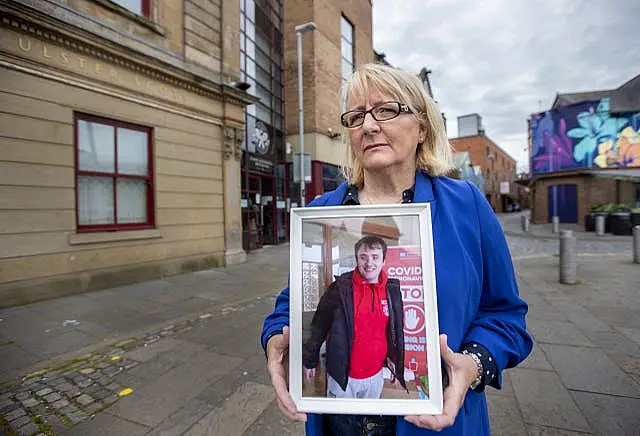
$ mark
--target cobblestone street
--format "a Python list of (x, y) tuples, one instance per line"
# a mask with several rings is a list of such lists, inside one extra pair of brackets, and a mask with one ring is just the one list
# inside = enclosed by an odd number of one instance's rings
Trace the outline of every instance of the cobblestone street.
[[(249, 253), (249, 263), (29, 305), (0, 311), (0, 379), (5, 385), (0, 391), (0, 435), (64, 434), (75, 435), (262, 435), (303, 434), (303, 425), (288, 423), (277, 409), (266, 372), (264, 355), (258, 343), (262, 319), (272, 308), (277, 290), (285, 283), (288, 266), (288, 246), (284, 245)], [(510, 245), (522, 294), (531, 306), (527, 324), (536, 342), (534, 351), (523, 365), (505, 373), (504, 390), (488, 392), (493, 435), (583, 434), (635, 435), (640, 427), (640, 317), (640, 266), (631, 263), (630, 238), (593, 240), (591, 235), (578, 233), (578, 285), (568, 286), (557, 284), (557, 241), (542, 227), (532, 228), (531, 235), (518, 234), (519, 215), (501, 216)]]

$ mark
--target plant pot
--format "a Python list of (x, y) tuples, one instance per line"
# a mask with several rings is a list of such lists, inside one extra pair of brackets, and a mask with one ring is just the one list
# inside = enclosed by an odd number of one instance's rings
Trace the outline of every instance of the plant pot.
[(609, 214), (609, 220), (611, 233), (615, 235), (631, 235), (630, 212), (613, 212)]
[(640, 212), (632, 212), (630, 215), (630, 222), (631, 228), (640, 225)]
[(585, 231), (590, 232), (596, 231), (595, 230), (595, 217), (594, 213), (590, 212), (584, 216), (584, 223)]

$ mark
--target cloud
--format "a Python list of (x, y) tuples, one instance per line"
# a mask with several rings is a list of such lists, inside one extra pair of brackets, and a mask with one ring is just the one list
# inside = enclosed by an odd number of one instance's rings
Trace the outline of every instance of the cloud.
[(521, 167), (527, 167), (526, 120), (531, 113), (549, 108), (558, 92), (573, 92), (615, 88), (640, 73), (640, 45), (636, 43), (640, 2), (633, 0), (610, 1), (606, 0), (543, 0), (537, 1), (489, 0), (485, 1), (461, 0), (373, 0), (373, 36), (375, 49), (385, 53), (388, 61), (400, 68), (416, 73), (425, 66), (432, 70), (431, 81), (435, 96), (448, 119), (448, 130), (451, 137), (458, 135), (456, 117), (470, 113), (480, 113), (488, 135), (517, 160)]

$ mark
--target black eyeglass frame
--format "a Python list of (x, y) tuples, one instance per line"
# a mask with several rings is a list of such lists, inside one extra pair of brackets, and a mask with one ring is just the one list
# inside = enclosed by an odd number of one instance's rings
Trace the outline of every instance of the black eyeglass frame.
[[(374, 106), (368, 110), (352, 110), (341, 114), (340, 118), (342, 126), (349, 128), (358, 128), (363, 124), (367, 114), (371, 114), (374, 119), (375, 120), (380, 122), (387, 121), (394, 119), (403, 113), (412, 113), (411, 109), (406, 104), (395, 101), (385, 101), (387, 102), (382, 102)], [(375, 116), (373, 111), (379, 108), (379, 107), (391, 103), (397, 104), (399, 109), (397, 114), (391, 118), (387, 118), (380, 120)], [(352, 126), (347, 125), (346, 116), (355, 113), (362, 113), (362, 123)]]

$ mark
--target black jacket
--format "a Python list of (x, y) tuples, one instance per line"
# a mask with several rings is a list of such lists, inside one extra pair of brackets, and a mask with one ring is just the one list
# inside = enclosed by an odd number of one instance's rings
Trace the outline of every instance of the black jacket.
[[(348, 382), (349, 367), (354, 334), (354, 313), (352, 277), (353, 271), (339, 275), (322, 296), (312, 320), (310, 337), (303, 346), (303, 365), (309, 369), (316, 368), (322, 343), (326, 341), (326, 359), (327, 373), (336, 380), (344, 391)], [(404, 377), (404, 361), (403, 306), (399, 280), (388, 278), (386, 287), (387, 299), (389, 306), (389, 321), (387, 327), (387, 358), (394, 364), (396, 377), (402, 386), (406, 389)]]

